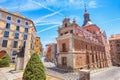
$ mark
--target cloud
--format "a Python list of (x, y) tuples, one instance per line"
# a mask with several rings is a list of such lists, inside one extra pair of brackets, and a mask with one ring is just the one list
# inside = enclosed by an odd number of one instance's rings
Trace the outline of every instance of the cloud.
[(97, 8), (97, 2), (93, 0), (92, 0), (88, 3), (88, 7), (91, 8)]
[[(16, 2), (16, 0), (9, 0), (11, 1), (7, 0), (0, 0), (0, 4), (2, 8), (5, 8), (11, 11), (19, 11), (17, 10), (22, 11), (27, 11), (41, 9), (46, 9), (52, 12), (54, 12), (59, 9), (63, 9), (63, 8), (67, 10), (76, 9), (82, 9), (84, 5), (85, 1), (86, 0), (24, 0), (26, 1), (22, 0), (21, 1), (19, 0)], [(90, 2), (88, 2), (89, 7), (92, 8), (96, 8), (97, 6), (97, 2), (94, 0), (90, 0)], [(59, 15), (64, 16), (63, 14), (59, 13), (58, 12)], [(1, 3), (6, 2), (4, 5)]]
[(42, 17), (40, 17), (34, 21), (36, 25), (37, 22), (38, 23), (43, 20), (47, 18), (55, 15), (61, 12), (63, 10), (58, 10), (60, 11), (56, 11), (53, 13), (49, 14)]
[(69, 0), (70, 3), (74, 3), (74, 0)]
[(65, 8), (66, 10), (77, 9), (78, 9), (82, 8), (83, 3), (84, 5), (84, 0), (43, 0), (45, 1), (41, 0), (39, 0), (37, 1), (44, 5), (48, 7), (51, 7), (55, 9), (60, 9)]
[(45, 31), (49, 30), (53, 28), (58, 27), (58, 25), (54, 25), (54, 26), (49, 27), (39, 31), (36, 33), (38, 34)]
[(41, 6), (41, 7), (53, 12), (54, 10), (44, 5), (39, 2), (34, 1), (32, 0), (34, 3), (40, 6)]
[(11, 11), (27, 11), (41, 9), (42, 7), (38, 5), (37, 5), (31, 0), (26, 0), (26, 2), (22, 1), (16, 1), (18, 2), (14, 1), (6, 1), (8, 2), (4, 4), (6, 5), (3, 5), (0, 7), (5, 8)]

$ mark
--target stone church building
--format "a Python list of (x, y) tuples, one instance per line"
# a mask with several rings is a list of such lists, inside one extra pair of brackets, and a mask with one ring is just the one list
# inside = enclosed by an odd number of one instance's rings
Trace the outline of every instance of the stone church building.
[(96, 24), (93, 24), (90, 18), (90, 16), (86, 9), (85, 8), (84, 17), (84, 21), (82, 26), (80, 26), (77, 24), (75, 18), (71, 24), (69, 17), (64, 19), (61, 28), (60, 26), (58, 30), (57, 45), (57, 55), (58, 59), (57, 62), (57, 66), (63, 68), (76, 70), (79, 69), (83, 69), (83, 68), (87, 69), (91, 69), (107, 67), (112, 62), (108, 62), (107, 56), (105, 48), (107, 43), (107, 39), (105, 31), (101, 30)]

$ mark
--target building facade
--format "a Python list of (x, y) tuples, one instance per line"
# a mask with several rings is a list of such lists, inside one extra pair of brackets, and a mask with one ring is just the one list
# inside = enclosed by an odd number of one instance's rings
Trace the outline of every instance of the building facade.
[(115, 34), (117, 35), (113, 35), (109, 38), (110, 50), (112, 62), (113, 65), (120, 65), (120, 34)]
[(22, 16), (18, 13), (17, 12), (13, 13), (6, 11), (8, 10), (0, 9), (0, 51), (4, 51), (3, 50), (10, 55), (11, 59), (11, 62), (15, 62), (15, 60), (17, 52), (19, 52), (19, 49), (24, 46), (25, 50), (24, 57), (24, 64), (26, 64), (31, 55), (31, 53), (35, 52), (34, 51), (34, 46), (35, 40), (34, 40), (36, 36), (36, 29), (32, 20), (24, 17), (25, 16)]
[(57, 53), (58, 57), (57, 61), (57, 65), (62, 68), (73, 69), (73, 70), (87, 68), (87, 69), (91, 69), (107, 67), (108, 65), (107, 59), (106, 56), (107, 56), (105, 48), (105, 44), (107, 43), (107, 39), (105, 31), (100, 30), (100, 29), (95, 23), (94, 25), (90, 19), (90, 18), (89, 14), (85, 8), (84, 19), (84, 21), (82, 27), (78, 25), (74, 19), (72, 23), (71, 23), (69, 18), (65, 18), (61, 27), (60, 26), (58, 30), (57, 45)]
[(42, 54), (42, 45), (40, 41), (40, 37), (36, 37), (35, 42), (35, 50), (38, 55)]
[(57, 54), (56, 56), (57, 50), (57, 43), (50, 43), (46, 45), (46, 58), (52, 62), (56, 64), (57, 62), (56, 63), (57, 59)]

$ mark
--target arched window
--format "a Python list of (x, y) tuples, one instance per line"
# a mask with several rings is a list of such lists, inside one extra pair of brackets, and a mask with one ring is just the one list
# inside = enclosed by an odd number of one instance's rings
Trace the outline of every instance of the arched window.
[(68, 26), (66, 22), (65, 25), (66, 28)]

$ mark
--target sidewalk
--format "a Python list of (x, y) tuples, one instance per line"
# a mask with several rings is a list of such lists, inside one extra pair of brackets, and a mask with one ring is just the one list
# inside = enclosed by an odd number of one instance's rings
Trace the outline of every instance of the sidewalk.
[[(11, 72), (14, 71), (14, 68), (8, 67), (4, 67), (6, 68), (0, 68), (0, 80), (22, 80), (23, 72), (22, 71), (16, 72)], [(47, 75), (47, 80), (62, 80), (53, 76)]]
[(4, 74), (0, 72), (0, 79), (3, 80), (7, 80), (7, 78), (3, 75)]
[(99, 72), (105, 71), (116, 68), (117, 67), (111, 66), (109, 67), (101, 68), (93, 70), (90, 71), (90, 74), (93, 74)]
[[(23, 72), (20, 72), (16, 73), (18, 72), (12, 73), (11, 71), (15, 69), (13, 68), (10, 67), (6, 68), (0, 68), (0, 79), (2, 80), (13, 80), (19, 78), (21, 78), (23, 74)], [(1, 78), (2, 78), (3, 79), (1, 79)]]

